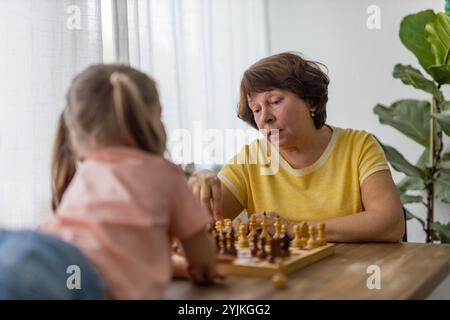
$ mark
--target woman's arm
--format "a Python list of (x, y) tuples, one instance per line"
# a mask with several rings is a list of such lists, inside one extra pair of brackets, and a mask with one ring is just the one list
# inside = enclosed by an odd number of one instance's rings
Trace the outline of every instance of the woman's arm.
[[(326, 224), (325, 236), (327, 241), (334, 242), (399, 242), (403, 236), (405, 227), (402, 205), (393, 180), (389, 171), (379, 171), (369, 176), (363, 183), (361, 190), (364, 211), (346, 216), (323, 221), (310, 221), (307, 223), (313, 226), (320, 223)], [(244, 208), (234, 196), (216, 177), (211, 171), (201, 171), (196, 178), (190, 180), (191, 189), (201, 200), (203, 206), (207, 207), (215, 218), (227, 218), (234, 219)], [(288, 225), (291, 235), (293, 227), (297, 222), (287, 221), (281, 218), (281, 223)], [(269, 212), (269, 225), (273, 227), (275, 215)], [(263, 214), (257, 214), (259, 223)], [(219, 209), (214, 211), (214, 207)]]
[[(396, 242), (400, 241), (404, 234), (405, 226), (402, 205), (394, 183), (389, 171), (379, 171), (368, 177), (363, 183), (361, 191), (363, 204), (365, 211), (337, 218), (321, 221), (307, 221), (309, 225), (315, 226), (319, 223), (324, 223), (326, 227), (325, 232), (325, 237), (328, 242)], [(293, 228), (297, 221), (289, 221), (280, 217), (280, 222), (287, 225), (291, 236), (293, 236)], [(273, 224), (277, 213), (267, 212), (270, 227), (269, 232), (274, 233)], [(256, 214), (258, 224), (262, 221), (263, 214), (260, 213)]]
[(326, 239), (331, 242), (397, 242), (401, 240), (404, 234), (405, 226), (402, 205), (393, 180), (389, 171), (379, 171), (368, 177), (363, 183), (361, 190), (363, 204), (365, 211), (350, 215), (324, 221), (318, 221), (312, 222), (313, 225), (320, 222), (325, 223), (326, 227), (325, 234)]

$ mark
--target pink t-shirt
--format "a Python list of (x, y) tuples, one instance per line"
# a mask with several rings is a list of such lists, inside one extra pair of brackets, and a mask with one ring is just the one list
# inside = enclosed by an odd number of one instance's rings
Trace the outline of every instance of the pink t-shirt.
[(185, 239), (203, 229), (209, 220), (208, 215), (189, 190), (182, 170), (161, 157), (132, 148), (114, 147), (100, 150), (89, 155), (79, 166), (75, 176), (65, 193), (55, 216), (41, 226), (41, 231), (56, 236), (77, 246), (95, 266), (108, 286), (108, 297), (114, 299), (160, 299), (172, 276), (170, 236)]

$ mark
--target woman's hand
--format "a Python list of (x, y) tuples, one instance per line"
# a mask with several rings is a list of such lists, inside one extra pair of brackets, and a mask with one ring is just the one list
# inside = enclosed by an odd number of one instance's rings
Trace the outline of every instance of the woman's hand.
[(196, 197), (200, 200), (201, 204), (204, 208), (207, 208), (212, 217), (216, 220), (222, 219), (223, 217), (222, 198), (221, 185), (220, 181), (217, 177), (212, 171), (206, 170), (202, 170), (193, 173), (191, 177), (188, 180), (188, 184), (190, 188)]
[[(275, 232), (274, 224), (276, 220), (277, 217), (279, 217), (279, 221), (281, 225), (286, 225), (288, 228), (288, 233), (291, 237), (292, 236), (293, 226), (295, 223), (287, 220), (279, 216), (277, 213), (273, 212), (266, 212), (266, 215), (268, 223), (268, 232), (273, 235)], [(264, 217), (264, 212), (262, 213), (255, 213), (256, 221), (259, 227), (263, 221)]]

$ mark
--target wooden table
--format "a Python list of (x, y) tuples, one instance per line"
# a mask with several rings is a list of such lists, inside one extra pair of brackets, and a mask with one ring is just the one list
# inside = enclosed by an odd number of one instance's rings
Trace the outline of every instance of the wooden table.
[[(198, 287), (193, 285), (188, 281), (178, 280), (173, 282), (166, 294), (166, 299), (245, 299), (392, 299), (425, 299), (450, 273), (450, 245), (407, 243), (385, 244), (365, 244), (337, 244), (335, 254), (294, 273), (289, 275), (289, 282), (287, 287), (281, 290), (274, 288), (270, 280), (258, 278), (228, 276), (226, 282), (207, 287)], [(379, 265), (381, 272), (381, 289), (367, 289), (367, 279), (372, 275), (366, 272), (369, 265)]]

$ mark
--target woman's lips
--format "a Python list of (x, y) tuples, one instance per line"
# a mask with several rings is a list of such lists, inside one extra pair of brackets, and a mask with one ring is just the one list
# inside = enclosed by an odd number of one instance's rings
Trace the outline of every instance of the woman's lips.
[(273, 139), (275, 139), (275, 141), (279, 141), (281, 137), (282, 130), (278, 129), (280, 130), (271, 130), (268, 132), (267, 139), (272, 142), (273, 142)]
[(270, 129), (268, 132), (268, 136), (270, 136), (274, 134), (276, 135), (278, 134), (279, 136), (279, 133), (283, 130), (281, 129)]

